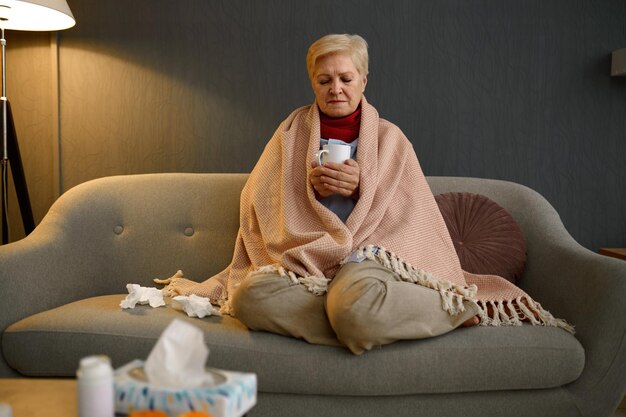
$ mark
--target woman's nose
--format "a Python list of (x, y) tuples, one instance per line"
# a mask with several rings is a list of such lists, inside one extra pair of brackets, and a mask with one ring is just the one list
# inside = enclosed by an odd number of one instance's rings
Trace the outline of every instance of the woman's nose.
[(330, 93), (334, 95), (337, 95), (341, 93), (341, 87), (340, 83), (336, 82), (332, 82), (331, 84)]

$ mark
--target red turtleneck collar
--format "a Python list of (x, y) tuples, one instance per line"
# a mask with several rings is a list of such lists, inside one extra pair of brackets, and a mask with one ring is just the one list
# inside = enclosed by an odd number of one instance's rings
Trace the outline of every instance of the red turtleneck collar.
[(350, 143), (357, 139), (359, 135), (360, 124), (361, 120), (361, 105), (353, 113), (347, 116), (336, 118), (330, 117), (320, 112), (320, 121), (321, 137), (325, 139), (339, 139), (345, 142)]

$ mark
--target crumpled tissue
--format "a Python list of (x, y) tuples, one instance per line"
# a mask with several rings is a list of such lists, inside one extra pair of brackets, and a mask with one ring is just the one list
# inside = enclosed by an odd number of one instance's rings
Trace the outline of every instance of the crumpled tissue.
[(144, 305), (147, 304), (154, 308), (164, 306), (165, 302), (163, 298), (163, 292), (157, 288), (149, 287), (143, 287), (137, 284), (127, 284), (127, 288), (129, 295), (120, 303), (120, 307), (126, 309), (131, 308), (135, 308), (136, 304)]
[(172, 388), (186, 388), (197, 387), (201, 385), (213, 385), (214, 381), (212, 375), (206, 372), (205, 364), (209, 354), (209, 350), (204, 341), (204, 334), (198, 327), (179, 319), (174, 319), (163, 332), (147, 358), (144, 367), (145, 373), (150, 384), (156, 386)]
[(178, 310), (182, 310), (190, 317), (205, 318), (203, 317), (213, 315), (222, 316), (218, 309), (214, 308), (210, 302), (210, 298), (202, 297), (192, 294), (188, 296), (177, 296), (172, 298), (172, 307)]

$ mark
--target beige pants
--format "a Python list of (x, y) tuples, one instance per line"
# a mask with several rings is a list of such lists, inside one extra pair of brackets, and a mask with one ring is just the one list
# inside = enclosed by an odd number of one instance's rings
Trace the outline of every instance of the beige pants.
[(415, 284), (403, 281), (393, 272), (373, 261), (367, 260), (360, 263), (346, 263), (330, 283), (326, 296), (317, 296), (308, 291), (304, 285), (293, 284), (289, 279), (275, 274), (260, 274), (246, 278), (232, 296), (232, 304), (235, 316), (251, 329), (271, 332), (303, 339), (313, 344), (334, 345), (345, 345), (355, 354), (360, 354), (375, 347), (404, 339), (417, 339), (440, 335), (457, 327), (477, 313), (476, 308), (470, 302), (465, 302), (466, 311), (455, 316), (450, 315), (442, 309), (440, 295), (437, 291)]

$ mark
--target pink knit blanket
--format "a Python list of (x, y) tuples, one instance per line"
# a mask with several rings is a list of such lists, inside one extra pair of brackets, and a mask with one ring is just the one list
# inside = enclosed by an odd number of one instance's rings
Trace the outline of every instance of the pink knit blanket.
[(423, 174), (411, 143), (397, 126), (379, 117), (378, 112), (363, 97), (360, 134), (356, 159), (361, 169), (358, 203), (345, 223), (318, 201), (309, 179), (311, 163), (320, 146), (320, 129), (319, 110), (315, 104), (297, 109), (279, 126), (250, 175), (241, 195), (240, 226), (231, 263), (224, 271), (200, 284), (177, 276), (171, 278), (165, 292), (171, 294), (197, 294), (223, 304), (246, 276), (256, 271), (274, 271), (308, 287), (315, 294), (322, 294), (344, 260), (356, 250), (366, 257), (385, 265), (406, 280), (437, 289), (442, 294), (442, 307), (453, 315), (463, 309), (462, 300), (474, 300), (480, 308), (481, 325), (519, 325), (524, 318), (532, 323), (557, 326), (572, 330), (564, 321), (556, 319), (519, 288), (500, 277), (469, 274), (463, 271), (438, 206)]

